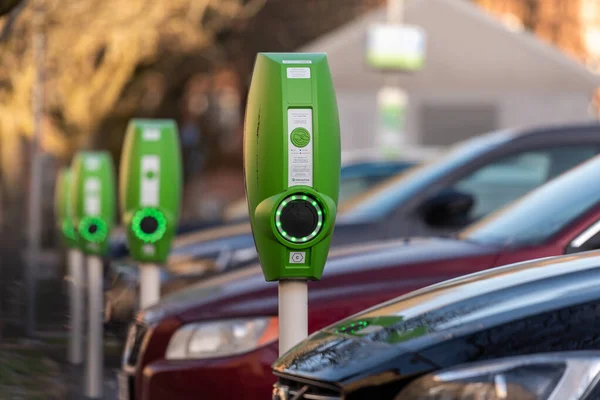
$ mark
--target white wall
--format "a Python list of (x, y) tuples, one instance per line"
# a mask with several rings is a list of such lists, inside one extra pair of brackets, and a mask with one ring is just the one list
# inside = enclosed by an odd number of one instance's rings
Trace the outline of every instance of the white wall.
[(529, 95), (507, 96), (502, 98), (501, 119), (502, 124), (507, 127), (569, 123), (575, 123), (587, 121), (591, 121), (595, 119), (588, 111), (589, 103), (589, 95), (586, 93), (560, 94), (562, 95), (550, 96), (541, 96)]
[[(445, 93), (436, 95), (410, 95), (407, 113), (406, 129), (407, 143), (418, 146), (421, 142), (420, 137), (419, 115), (420, 105), (425, 103), (432, 104), (489, 103), (496, 102), (499, 106), (498, 129), (525, 127), (566, 123), (575, 123), (589, 121), (594, 119), (588, 112), (589, 93), (555, 93), (543, 95), (511, 94), (504, 94), (500, 96), (492, 96), (483, 94)], [(337, 91), (338, 106), (340, 118), (342, 147), (342, 151), (355, 153), (362, 149), (372, 149), (375, 145), (375, 137), (377, 133), (377, 104), (376, 91), (355, 91), (342, 89)]]

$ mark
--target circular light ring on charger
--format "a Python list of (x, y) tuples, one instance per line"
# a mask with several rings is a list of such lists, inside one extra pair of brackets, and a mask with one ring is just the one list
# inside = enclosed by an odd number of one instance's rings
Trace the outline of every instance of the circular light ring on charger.
[[(154, 243), (160, 240), (164, 235), (166, 233), (167, 223), (165, 216), (161, 211), (155, 208), (144, 208), (137, 211), (134, 215), (132, 221), (132, 229), (136, 237), (145, 243)], [(150, 218), (156, 220), (156, 229), (152, 232), (145, 232), (142, 228), (142, 221), (146, 218)]]
[(69, 219), (64, 219), (61, 225), (61, 230), (64, 236), (69, 239), (74, 240), (76, 239), (76, 234), (75, 229), (72, 223)]
[[(323, 227), (324, 213), (322, 208), (318, 201), (310, 196), (303, 194), (295, 194), (286, 198), (281, 202), (276, 210), (275, 219), (276, 228), (283, 238), (293, 243), (302, 244), (307, 242), (315, 238), (319, 234)], [(301, 237), (295, 237), (291, 235), (282, 228), (281, 216), (283, 210), (289, 203), (298, 200), (302, 200), (311, 204), (315, 209), (317, 213), (317, 224), (314, 230), (308, 235)]]
[(78, 228), (78, 232), (81, 237), (86, 241), (93, 243), (99, 243), (103, 241), (107, 238), (108, 234), (108, 227), (105, 221), (98, 217), (83, 217), (79, 223)]

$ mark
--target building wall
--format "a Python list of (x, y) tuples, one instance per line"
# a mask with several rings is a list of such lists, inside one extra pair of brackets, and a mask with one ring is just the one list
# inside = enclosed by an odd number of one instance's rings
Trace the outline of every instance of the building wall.
[[(576, 92), (551, 95), (505, 94), (500, 96), (485, 94), (461, 94), (429, 96), (420, 96), (413, 93), (410, 97), (407, 110), (405, 135), (408, 144), (414, 146), (438, 147), (445, 146), (489, 130), (591, 121), (593, 117), (589, 112), (589, 94)], [(375, 147), (378, 122), (376, 91), (364, 92), (346, 91), (342, 90), (337, 93), (342, 135), (342, 151), (354, 154), (364, 148), (366, 154)], [(428, 106), (441, 111), (436, 115), (429, 112), (426, 117), (440, 119), (437, 121), (427, 121), (426, 125), (435, 127), (438, 133), (424, 132), (422, 111)], [(467, 116), (470, 107), (475, 115)], [(495, 114), (488, 109), (495, 107)], [(451, 110), (457, 110), (453, 118)]]

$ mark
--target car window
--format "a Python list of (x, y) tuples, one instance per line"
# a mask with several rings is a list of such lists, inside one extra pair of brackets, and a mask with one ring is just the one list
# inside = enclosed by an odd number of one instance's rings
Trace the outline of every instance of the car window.
[(508, 131), (500, 131), (471, 139), (453, 146), (442, 159), (409, 170), (386, 180), (375, 186), (370, 190), (344, 203), (340, 208), (340, 219), (347, 222), (368, 218), (379, 218), (391, 213), (401, 204), (423, 189), (442, 177), (488, 152), (507, 142), (512, 138), (513, 134)]
[(378, 176), (366, 176), (347, 179), (343, 179), (340, 181), (339, 196), (339, 203), (348, 200), (360, 194), (365, 192), (373, 186), (377, 184), (390, 176), (384, 175)]
[(571, 146), (559, 148), (555, 147), (520, 153), (501, 158), (476, 170), (453, 185), (452, 189), (473, 196), (474, 204), (469, 216), (469, 220), (476, 220), (523, 196), (555, 176), (592, 157), (597, 153), (597, 148), (586, 146)]
[(571, 223), (585, 212), (600, 202), (600, 185), (594, 184), (594, 179), (600, 172), (600, 156), (599, 156), (542, 186), (514, 203), (496, 212), (461, 232), (459, 237), (464, 240), (469, 240), (487, 244), (534, 244), (542, 243), (550, 237)]

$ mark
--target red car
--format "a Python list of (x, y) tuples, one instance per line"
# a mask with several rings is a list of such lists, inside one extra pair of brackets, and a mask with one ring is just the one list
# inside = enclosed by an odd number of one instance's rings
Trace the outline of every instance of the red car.
[[(313, 332), (361, 310), (418, 288), (464, 274), (524, 260), (600, 248), (600, 156), (560, 176), (516, 202), (463, 231), (455, 238), (418, 238), (332, 251), (323, 280), (309, 284), (309, 330)], [(121, 399), (153, 400), (158, 399), (268, 399), (275, 379), (270, 366), (277, 358), (277, 283), (266, 283), (258, 266), (242, 270), (207, 281), (166, 298), (158, 305), (141, 313), (132, 327), (125, 351), (123, 371), (120, 375)]]

